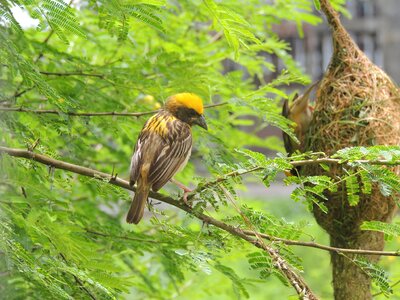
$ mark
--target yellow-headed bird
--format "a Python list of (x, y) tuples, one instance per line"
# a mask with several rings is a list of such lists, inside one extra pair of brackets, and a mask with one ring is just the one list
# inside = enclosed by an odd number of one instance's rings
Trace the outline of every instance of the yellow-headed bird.
[[(192, 144), (192, 138), (191, 125), (198, 125), (207, 130), (207, 125), (203, 113), (203, 104), (201, 98), (194, 94), (190, 93), (181, 93), (172, 96), (167, 99), (164, 107), (147, 121), (139, 135), (131, 161), (130, 174), (130, 185), (132, 186), (137, 183), (136, 192), (132, 201), (126, 220), (129, 223), (139, 223), (143, 215), (145, 206), (148, 196), (150, 190), (157, 191), (162, 187), (179, 171), (185, 166), (191, 154)], [(189, 190), (182, 185), (178, 183), (179, 186), (185, 190), (184, 199), (186, 202), (186, 195)]]

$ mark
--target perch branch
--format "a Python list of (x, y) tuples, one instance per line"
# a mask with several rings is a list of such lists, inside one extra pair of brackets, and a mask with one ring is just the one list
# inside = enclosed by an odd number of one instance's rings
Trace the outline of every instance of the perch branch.
[[(284, 275), (302, 299), (307, 299), (311, 300), (318, 299), (304, 281), (278, 253), (275, 249), (261, 242), (246, 234), (240, 229), (215, 219), (202, 213), (193, 210), (189, 207), (174, 199), (165, 195), (155, 192), (151, 192), (149, 196), (153, 198), (172, 205), (179, 208), (196, 217), (205, 223), (210, 224), (244, 240), (265, 251), (270, 255), (276, 268)], [(135, 191), (135, 188), (130, 186), (128, 182), (122, 179), (103, 172), (58, 160), (52, 158), (47, 156), (22, 149), (17, 149), (4, 147), (0, 147), (0, 151), (16, 157), (20, 157), (33, 160), (52, 167), (69, 171), (86, 176), (109, 182), (111, 184), (130, 190)]]
[[(306, 292), (311, 292), (301, 278), (290, 269), (285, 261), (277, 254), (273, 248), (262, 244), (250, 236), (258, 236), (273, 241), (278, 241), (288, 245), (292, 245), (310, 247), (332, 252), (343, 253), (349, 253), (366, 255), (400, 256), (400, 252), (379, 251), (356, 249), (349, 249), (332, 247), (312, 242), (304, 242), (285, 239), (275, 237), (262, 233), (257, 233), (253, 231), (244, 230), (232, 226), (193, 210), (175, 199), (159, 193), (151, 192), (150, 197), (175, 206), (193, 215), (204, 222), (215, 226), (243, 239), (268, 252), (276, 261), (276, 267), (280, 269), (288, 278), (298, 291), (298, 287), (304, 287)], [(82, 175), (105, 181), (125, 189), (135, 191), (135, 188), (130, 186), (128, 182), (122, 179), (103, 172), (58, 160), (49, 157), (44, 155), (35, 153), (28, 150), (3, 147), (0, 147), (0, 151), (8, 154), (11, 156), (29, 159), (52, 167), (69, 171)], [(328, 161), (325, 159), (309, 160), (308, 163), (320, 163), (320, 160)], [(339, 160), (330, 159), (329, 162), (340, 163)], [(233, 174), (233, 171), (230, 176), (238, 176), (245, 172)], [(382, 164), (386, 161), (375, 161), (377, 163)], [(255, 171), (254, 168), (247, 171)], [(296, 161), (291, 163), (295, 165)]]
[[(40, 114), (66, 114), (72, 116), (121, 116), (140, 117), (146, 115), (153, 114), (158, 112), (158, 110), (142, 112), (63, 112), (56, 110), (40, 110), (28, 109), (20, 107), (0, 107), (0, 111), (17, 112), (31, 113)], [(222, 106), (227, 104), (227, 102), (223, 102), (204, 106), (206, 108), (210, 108)]]

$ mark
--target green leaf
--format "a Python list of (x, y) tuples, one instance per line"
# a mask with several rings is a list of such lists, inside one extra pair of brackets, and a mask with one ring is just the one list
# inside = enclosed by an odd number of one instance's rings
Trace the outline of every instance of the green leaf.
[(371, 263), (366, 260), (361, 259), (357, 259), (353, 261), (364, 271), (370, 276), (372, 280), (378, 287), (383, 294), (387, 297), (389, 297), (389, 295), (393, 293), (393, 291), (389, 283), (388, 275), (384, 270), (383, 268), (376, 264)]
[(364, 221), (362, 225), (359, 227), (363, 230), (376, 231), (382, 232), (386, 235), (390, 237), (396, 237), (400, 236), (400, 224), (397, 223), (393, 224), (383, 222), (375, 221)]
[(314, 0), (314, 5), (317, 10), (320, 10), (321, 9), (321, 5), (319, 0)]

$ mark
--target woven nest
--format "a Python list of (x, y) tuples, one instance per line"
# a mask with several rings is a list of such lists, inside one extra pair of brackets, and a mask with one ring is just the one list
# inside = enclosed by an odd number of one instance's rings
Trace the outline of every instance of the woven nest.
[[(397, 87), (385, 72), (371, 62), (357, 46), (341, 24), (337, 13), (333, 10), (328, 1), (322, 0), (321, 5), (332, 30), (334, 49), (330, 64), (316, 92), (316, 104), (314, 114), (306, 144), (306, 151), (325, 152), (328, 156), (340, 149), (353, 146), (392, 145), (400, 145), (400, 94)], [(321, 212), (318, 207), (314, 207), (314, 214), (319, 224), (331, 234), (340, 235), (345, 239), (351, 235), (361, 235), (359, 225), (365, 220), (372, 220), (389, 221), (396, 208), (393, 198), (384, 197), (375, 186), (371, 195), (360, 195), (360, 203), (352, 208), (348, 203), (344, 185), (335, 193), (328, 194), (329, 201), (327, 202), (328, 214)], [(327, 174), (317, 166), (309, 166), (302, 171), (307, 175)], [(329, 171), (329, 176), (342, 175), (342, 167), (334, 167)]]

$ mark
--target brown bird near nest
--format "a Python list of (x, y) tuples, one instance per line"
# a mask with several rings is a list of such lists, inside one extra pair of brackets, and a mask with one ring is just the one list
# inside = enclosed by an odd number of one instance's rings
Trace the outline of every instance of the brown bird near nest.
[(163, 187), (168, 181), (172, 181), (185, 191), (183, 198), (187, 204), (187, 194), (192, 191), (180, 183), (171, 178), (185, 166), (191, 154), (192, 144), (192, 125), (198, 125), (207, 130), (207, 125), (203, 113), (203, 104), (201, 99), (197, 95), (190, 93), (180, 93), (168, 98), (164, 107), (147, 121), (142, 130), (137, 141), (131, 162), (130, 181), (131, 187), (137, 182), (137, 188), (128, 213), (126, 219), (128, 223), (138, 224), (143, 215), (145, 206), (150, 190), (157, 191)]
[[(299, 95), (296, 93), (293, 99), (294, 99), (291, 105), (289, 107), (289, 102), (287, 98), (283, 103), (282, 115), (295, 123), (294, 132), (299, 142), (299, 143), (292, 139), (287, 133), (283, 132), (283, 136), (284, 146), (288, 156), (291, 156), (294, 152), (298, 151), (302, 152), (304, 148), (305, 136), (307, 132), (313, 117), (313, 112), (314, 108), (310, 105), (310, 101), (309, 97), (314, 88), (318, 85), (319, 81), (309, 86), (303, 95)], [(298, 168), (294, 168), (289, 172), (293, 175), (298, 175)]]

